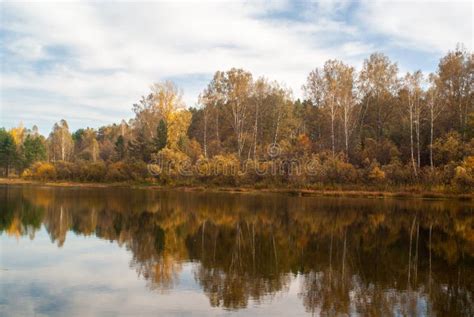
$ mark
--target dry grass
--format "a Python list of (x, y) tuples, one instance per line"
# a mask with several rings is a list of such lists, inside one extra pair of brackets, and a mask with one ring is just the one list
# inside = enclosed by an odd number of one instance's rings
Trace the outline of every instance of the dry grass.
[(70, 182), (45, 182), (15, 178), (0, 178), (0, 185), (36, 185), (62, 187), (75, 187), (94, 188), (117, 187), (146, 188), (159, 190), (168, 189), (187, 191), (214, 191), (240, 193), (251, 193), (264, 192), (285, 194), (293, 196), (310, 197), (326, 196), (335, 197), (354, 197), (377, 198), (410, 198), (433, 199), (457, 199), (467, 201), (474, 200), (474, 192), (468, 193), (457, 193), (442, 191), (423, 190), (419, 185), (415, 188), (392, 188), (381, 190), (374, 188), (367, 188), (363, 186), (359, 189), (355, 189), (353, 185), (347, 188), (342, 187), (332, 188), (323, 188), (319, 186), (315, 189), (311, 188), (305, 189), (270, 187), (222, 187), (198, 185), (174, 186), (164, 186), (151, 183), (129, 183), (125, 182), (119, 183), (92, 183)]

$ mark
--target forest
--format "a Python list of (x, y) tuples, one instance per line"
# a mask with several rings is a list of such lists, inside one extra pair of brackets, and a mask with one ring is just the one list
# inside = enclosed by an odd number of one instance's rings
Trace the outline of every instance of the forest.
[(397, 64), (381, 53), (375, 53), (365, 59), (360, 70), (337, 60), (328, 60), (323, 66), (310, 71), (302, 88), (304, 98), (297, 100), (285, 85), (264, 77), (256, 78), (248, 71), (236, 68), (217, 72), (200, 94), (196, 107), (187, 107), (183, 101), (181, 89), (171, 81), (152, 84), (150, 92), (133, 105), (134, 118), (94, 129), (88, 127), (71, 132), (65, 119), (56, 123), (47, 137), (40, 134), (37, 127), (26, 128), (22, 125), (11, 129), (0, 128), (0, 167), (5, 177), (19, 177), (41, 181), (122, 182), (150, 183), (164, 185), (182, 185), (314, 188), (420, 188), (433, 191), (471, 192), (474, 187), (474, 54), (460, 46), (440, 59), (436, 72), (427, 75), (419, 71), (401, 74)]

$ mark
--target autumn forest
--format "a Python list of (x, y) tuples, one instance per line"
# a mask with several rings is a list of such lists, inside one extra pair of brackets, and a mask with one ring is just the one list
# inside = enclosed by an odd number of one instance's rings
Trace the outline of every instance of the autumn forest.
[(338, 60), (328, 60), (323, 66), (310, 71), (302, 88), (304, 99), (295, 99), (291, 90), (282, 84), (263, 77), (256, 78), (246, 70), (233, 68), (226, 71), (217, 71), (200, 95), (196, 108), (184, 105), (181, 89), (169, 81), (152, 84), (150, 92), (133, 105), (134, 118), (96, 129), (88, 128), (71, 131), (65, 119), (56, 123), (48, 136), (41, 136), (36, 127), (26, 128), (22, 126), (8, 130), (0, 128), (0, 163), (4, 176), (46, 181), (115, 182), (147, 182), (165, 185), (203, 185), (314, 188), (324, 188), (342, 186), (360, 188), (421, 188), (436, 191), (470, 192), (474, 186), (474, 55), (460, 46), (440, 59), (436, 72), (427, 75), (419, 71), (402, 74), (396, 63), (380, 52), (370, 55), (359, 70)]

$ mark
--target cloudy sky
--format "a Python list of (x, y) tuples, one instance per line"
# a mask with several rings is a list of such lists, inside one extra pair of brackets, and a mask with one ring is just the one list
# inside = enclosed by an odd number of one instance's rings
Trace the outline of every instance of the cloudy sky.
[(198, 94), (205, 87), (215, 71), (238, 67), (251, 71), (255, 77), (264, 76), (278, 81), (292, 89), (295, 97), (301, 97), (301, 86), (310, 70), (322, 66), (327, 59), (337, 58), (358, 67), (369, 54), (376, 51), (382, 52), (398, 63), (401, 72), (420, 69), (426, 72), (434, 71), (441, 56), (461, 43), (471, 51), (473, 46), (473, 25), (474, 7), (471, 2), (440, 1), (436, 2), (418, 1), (378, 2), (374, 1), (344, 2), (323, 1), (319, 2), (272, 1), (232, 2), (173, 1), (169, 2), (112, 3), (108, 2), (80, 3), (0, 2), (0, 56), (1, 62), (0, 125), (10, 129), (21, 121), (28, 127), (37, 124), (43, 134), (48, 134), (54, 122), (63, 118), (68, 121), (72, 130), (85, 126), (96, 127), (132, 117), (131, 105), (149, 91), (150, 84), (157, 81), (172, 80), (182, 88), (187, 106), (195, 106)]

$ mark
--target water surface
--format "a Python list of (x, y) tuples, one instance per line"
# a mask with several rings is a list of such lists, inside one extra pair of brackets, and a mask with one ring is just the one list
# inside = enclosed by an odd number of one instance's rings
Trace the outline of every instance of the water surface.
[(273, 194), (243, 194), (163, 191), (119, 188), (61, 188), (34, 186), (0, 186), (0, 316), (148, 316), (167, 315), (218, 316), (223, 315), (260, 316), (474, 316), (474, 208), (472, 203), (449, 201), (395, 200), (292, 197)]

